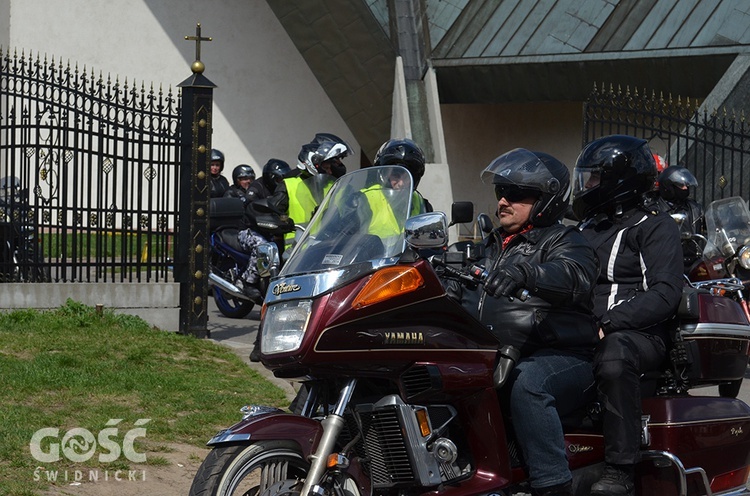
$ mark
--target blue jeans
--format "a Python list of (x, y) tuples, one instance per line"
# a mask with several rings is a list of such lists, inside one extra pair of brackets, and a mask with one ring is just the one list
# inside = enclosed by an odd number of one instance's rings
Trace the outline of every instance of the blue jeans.
[(596, 398), (594, 379), (591, 362), (578, 356), (563, 354), (556, 350), (541, 350), (528, 357), (521, 359), (515, 367), (510, 378), (510, 405), (514, 430), (528, 466), (531, 486), (537, 489), (565, 483), (573, 479), (568, 464), (560, 416), (573, 412)]

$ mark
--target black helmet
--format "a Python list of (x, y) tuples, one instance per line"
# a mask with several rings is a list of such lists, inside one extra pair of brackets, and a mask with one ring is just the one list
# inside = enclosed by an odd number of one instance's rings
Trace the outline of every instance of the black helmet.
[(209, 163), (217, 161), (220, 162), (220, 170), (222, 170), (223, 171), (225, 159), (224, 155), (220, 150), (216, 149), (212, 149), (210, 154), (210, 158)]
[(413, 180), (415, 190), (425, 172), (425, 159), (424, 154), (418, 145), (413, 141), (409, 139), (392, 139), (385, 142), (376, 153), (374, 164), (375, 166), (394, 165), (402, 165), (411, 173)]
[(687, 169), (681, 166), (669, 166), (658, 177), (659, 189), (659, 193), (662, 198), (670, 202), (680, 202), (685, 200), (691, 195), (690, 187), (695, 188), (698, 186), (697, 178)]
[(262, 175), (262, 181), (269, 191), (274, 192), (278, 183), (282, 182), (284, 178), (290, 177), (293, 172), (288, 163), (282, 160), (274, 158), (270, 158), (263, 168)]
[(233, 182), (235, 186), (239, 186), (238, 179), (245, 178), (249, 178), (254, 180), (256, 176), (254, 171), (251, 166), (246, 164), (242, 164), (235, 167), (232, 173)]
[(326, 133), (319, 133), (310, 143), (303, 145), (299, 154), (297, 167), (312, 174), (325, 173), (320, 167), (323, 162), (336, 158), (343, 158), (353, 153), (347, 143), (334, 135)]
[(613, 214), (618, 207), (632, 207), (640, 201), (644, 193), (652, 190), (657, 172), (655, 160), (646, 140), (624, 135), (613, 135), (600, 138), (589, 143), (582, 151), (577, 160), (574, 170), (573, 209), (576, 216), (582, 220), (590, 214), (604, 212)]
[(494, 159), (481, 174), (482, 181), (486, 182), (491, 178), (492, 182), (496, 187), (511, 186), (539, 193), (539, 198), (533, 206), (529, 220), (533, 225), (542, 227), (551, 225), (560, 220), (567, 210), (570, 194), (570, 175), (567, 167), (557, 159), (548, 154), (540, 152), (534, 152), (521, 148), (516, 148)]

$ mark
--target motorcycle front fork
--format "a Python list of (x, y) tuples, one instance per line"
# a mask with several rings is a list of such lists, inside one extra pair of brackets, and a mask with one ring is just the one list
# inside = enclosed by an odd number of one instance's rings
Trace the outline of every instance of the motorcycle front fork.
[(333, 451), (335, 443), (339, 436), (345, 425), (344, 414), (346, 408), (350, 401), (356, 385), (356, 379), (349, 379), (342, 388), (335, 406), (331, 414), (327, 415), (321, 422), (323, 429), (323, 434), (315, 452), (311, 457), (311, 466), (303, 486), (300, 492), (300, 496), (314, 496), (319, 494), (323, 494), (324, 491), (318, 484), (325, 473), (328, 457)]

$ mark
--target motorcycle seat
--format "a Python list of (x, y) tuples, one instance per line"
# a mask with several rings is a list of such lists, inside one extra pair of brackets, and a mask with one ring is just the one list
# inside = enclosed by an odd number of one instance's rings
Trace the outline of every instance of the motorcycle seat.
[(218, 237), (219, 241), (227, 245), (231, 248), (235, 250), (240, 252), (244, 252), (244, 249), (239, 245), (238, 237), (239, 229), (229, 227), (218, 230), (214, 235)]

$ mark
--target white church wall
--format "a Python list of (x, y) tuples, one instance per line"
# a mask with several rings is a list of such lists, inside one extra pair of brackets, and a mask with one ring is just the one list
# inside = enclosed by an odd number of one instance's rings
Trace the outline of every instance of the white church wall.
[(44, 0), (0, 0), (0, 43), (4, 32), (8, 33), (3, 47), (56, 59), (80, 68), (124, 81), (151, 84), (173, 89), (190, 75), (190, 65), (195, 57), (195, 43), (184, 40), (184, 35), (194, 35), (196, 23), (201, 22), (203, 36), (211, 36), (213, 41), (201, 43), (201, 58), (206, 66), (204, 75), (216, 85), (214, 107), (212, 145), (225, 153), (227, 160), (224, 173), (230, 180), (232, 167), (247, 162), (260, 174), (262, 166), (271, 157), (281, 158), (294, 166), (300, 145), (311, 140), (316, 132), (329, 132), (342, 136), (355, 150), (355, 157), (359, 155), (359, 147), (345, 123), (264, 0), (67, 0), (63, 3)]

